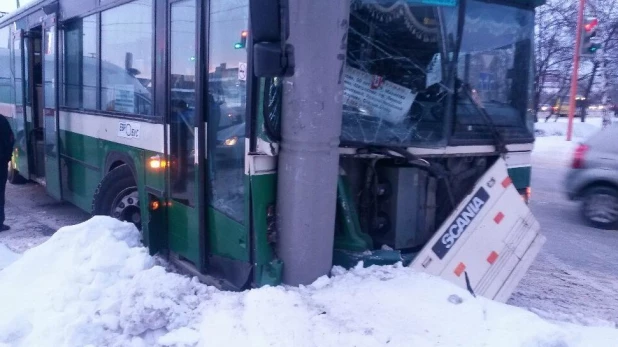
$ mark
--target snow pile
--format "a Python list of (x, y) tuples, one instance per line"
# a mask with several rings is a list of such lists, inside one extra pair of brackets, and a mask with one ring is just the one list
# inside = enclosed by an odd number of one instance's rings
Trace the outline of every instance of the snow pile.
[(163, 268), (154, 266), (154, 260), (140, 244), (139, 233), (132, 224), (124, 223), (105, 217), (95, 217), (87, 222), (61, 229), (46, 242), (25, 252), (21, 258), (0, 272), (0, 342), (13, 346), (102, 346), (153, 345), (158, 337), (167, 332), (187, 325), (190, 320), (195, 320), (196, 309), (206, 288), (186, 277), (165, 272)]
[(302, 288), (271, 287), (248, 291), (243, 294), (214, 293), (210, 305), (204, 306), (205, 314), (201, 330), (204, 346), (377, 346), (609, 346), (618, 340), (618, 330), (607, 328), (588, 328), (572, 325), (554, 325), (525, 310), (479, 298), (473, 298), (469, 293), (440, 279), (399, 266), (366, 268), (358, 267), (347, 272), (336, 267), (332, 278), (321, 278), (312, 285)]
[(588, 328), (572, 325), (554, 325), (525, 310), (473, 297), (467, 292), (444, 281), (398, 265), (366, 268), (358, 267), (349, 271), (334, 267), (332, 278), (322, 277), (310, 286), (292, 288), (283, 286), (262, 288), (239, 293), (219, 291), (182, 276), (167, 272), (157, 264), (139, 244), (139, 232), (131, 225), (104, 217), (96, 217), (82, 224), (61, 229), (46, 242), (24, 253), (22, 257), (0, 272), (0, 346), (220, 346), (416, 346), (609, 346), (618, 340), (618, 330), (606, 327)]
[[(539, 137), (560, 136), (566, 138), (568, 123), (568, 119), (562, 118), (555, 122), (552, 120), (545, 122), (541, 120), (535, 124), (535, 134), (537, 138)], [(578, 119), (574, 119), (573, 124), (573, 138), (578, 139), (584, 139), (589, 137), (599, 130), (601, 128), (602, 118), (588, 118), (586, 122), (582, 122)]]
[(20, 255), (13, 252), (4, 245), (5, 244), (0, 243), (0, 270), (1, 270), (18, 259), (19, 259)]
[(577, 145), (596, 133), (601, 129), (601, 118), (588, 118), (586, 122), (582, 123), (579, 119), (575, 119), (573, 123), (573, 134), (572, 141), (566, 141), (566, 135), (568, 123), (567, 119), (559, 119), (556, 123), (552, 120), (547, 123), (541, 120), (535, 124), (535, 133), (536, 137), (534, 146), (533, 157), (535, 159), (534, 166), (543, 165), (559, 166), (563, 167), (569, 164), (572, 159), (573, 153)]

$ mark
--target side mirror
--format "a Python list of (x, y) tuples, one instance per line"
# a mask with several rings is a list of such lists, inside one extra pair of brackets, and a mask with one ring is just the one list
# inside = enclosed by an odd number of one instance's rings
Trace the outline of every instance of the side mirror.
[(288, 77), (293, 75), (294, 71), (294, 61), (293, 46), (285, 43), (289, 36), (288, 0), (250, 0), (250, 36), (253, 49), (253, 69), (255, 77), (264, 77), (268, 78), (279, 77)]

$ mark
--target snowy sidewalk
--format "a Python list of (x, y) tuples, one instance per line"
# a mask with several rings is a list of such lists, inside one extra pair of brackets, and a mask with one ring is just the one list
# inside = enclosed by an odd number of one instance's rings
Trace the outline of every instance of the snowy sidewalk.
[(0, 345), (13, 346), (257, 346), (313, 347), (368, 346), (612, 346), (618, 339), (618, 329), (582, 327), (570, 324), (552, 324), (525, 310), (470, 296), (467, 292), (445, 281), (399, 266), (357, 268), (347, 272), (336, 267), (333, 278), (321, 278), (312, 285), (298, 288), (268, 287), (238, 293), (220, 291), (158, 267), (139, 242), (139, 233), (133, 225), (105, 217), (96, 217), (82, 224), (62, 228), (46, 242), (25, 252), (22, 257), (0, 272)]

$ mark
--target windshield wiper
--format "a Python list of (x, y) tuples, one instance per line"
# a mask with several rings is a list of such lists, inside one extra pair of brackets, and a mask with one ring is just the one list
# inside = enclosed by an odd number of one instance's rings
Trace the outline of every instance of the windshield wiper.
[(460, 0), (458, 11), (457, 36), (455, 46), (454, 54), (449, 71), (449, 78), (455, 76), (456, 80), (461, 81), (461, 86), (467, 98), (469, 99), (490, 129), (494, 140), (494, 145), (498, 153), (503, 154), (507, 153), (505, 141), (502, 135), (498, 130), (496, 126), (482, 104), (481, 104), (473, 97), (472, 90), (469, 85), (456, 77), (457, 65), (463, 37), (463, 33), (465, 24), (466, 0)]
[(507, 153), (506, 143), (502, 135), (497, 128), (495, 124), (487, 112), (482, 104), (473, 96), (472, 91), (468, 83), (461, 83), (461, 86), (466, 96), (470, 101), (485, 122), (489, 127), (494, 138), (494, 145), (498, 153), (503, 154)]

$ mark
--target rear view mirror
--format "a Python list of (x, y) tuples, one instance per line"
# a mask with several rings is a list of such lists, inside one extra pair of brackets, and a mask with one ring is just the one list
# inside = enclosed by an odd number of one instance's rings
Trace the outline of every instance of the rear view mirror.
[(294, 66), (293, 47), (285, 42), (289, 38), (288, 11), (288, 0), (250, 0), (250, 19), (251, 23), (250, 36), (253, 47), (253, 69), (255, 77), (264, 77), (268, 78), (279, 77), (287, 77), (293, 75), (294, 71)]

